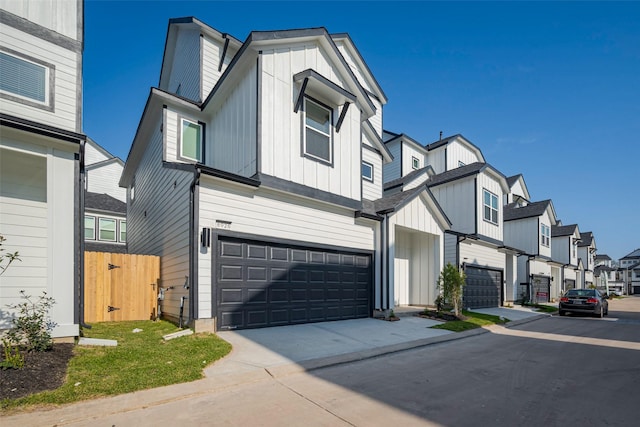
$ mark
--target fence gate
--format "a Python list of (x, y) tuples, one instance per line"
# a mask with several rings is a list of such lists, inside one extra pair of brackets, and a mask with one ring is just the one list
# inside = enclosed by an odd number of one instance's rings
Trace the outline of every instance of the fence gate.
[(157, 296), (160, 272), (160, 260), (159, 256), (140, 255), (100, 252), (85, 252), (84, 279), (84, 306), (85, 322), (92, 322), (138, 320), (147, 320), (156, 318)]

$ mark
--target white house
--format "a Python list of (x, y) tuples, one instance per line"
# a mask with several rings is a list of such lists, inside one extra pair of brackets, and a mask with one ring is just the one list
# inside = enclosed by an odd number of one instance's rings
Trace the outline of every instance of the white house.
[(627, 286), (627, 292), (630, 294), (640, 294), (640, 249), (637, 249), (619, 259), (619, 267), (624, 276), (624, 281)]
[[(387, 99), (348, 35), (331, 35), (323, 28), (250, 33), (244, 43), (193, 18), (170, 19), (159, 87), (151, 90), (120, 181), (127, 190), (127, 241), (130, 252), (160, 255), (162, 287), (175, 286), (165, 297), (163, 313), (176, 320), (183, 304), (185, 319), (198, 330), (250, 328), (371, 316), (374, 311), (392, 309), (396, 303), (433, 302), (435, 281), (442, 266), (443, 234), (450, 224), (425, 187), (401, 199), (386, 199), (382, 193), (382, 169), (393, 157), (382, 142), (382, 109)], [(404, 257), (407, 262), (400, 273), (395, 260)], [(406, 252), (420, 250), (420, 259), (412, 259)], [(394, 287), (396, 274), (403, 284)]]
[(110, 153), (91, 138), (87, 138), (85, 146), (85, 170), (84, 229), (85, 251), (112, 252), (123, 253), (127, 252), (126, 241), (127, 228), (126, 215), (126, 189), (119, 186), (119, 182), (124, 168), (124, 162)]
[(13, 312), (6, 306), (20, 301), (20, 289), (32, 296), (38, 296), (45, 292), (56, 300), (51, 312), (52, 320), (58, 324), (51, 335), (58, 340), (77, 336), (82, 319), (82, 310), (77, 301), (82, 301), (82, 211), (84, 146), (86, 138), (82, 133), (82, 103), (83, 1), (52, 2), (0, 0), (0, 130), (0, 232), (7, 240), (2, 249), (19, 252), (21, 262), (15, 262), (0, 278), (0, 330), (9, 327)]
[(551, 199), (537, 202), (528, 202), (521, 198), (504, 206), (504, 241), (506, 245), (518, 248), (522, 251), (518, 258), (517, 282), (523, 287), (514, 287), (510, 296), (514, 300), (522, 299), (523, 293), (530, 301), (538, 303), (548, 302), (552, 299), (558, 297), (560, 292), (554, 278), (552, 282), (552, 248), (551, 227), (556, 226), (556, 214)]
[(515, 256), (518, 252), (505, 245), (503, 231), (503, 197), (508, 191), (506, 177), (490, 165), (482, 162), (475, 162), (430, 177), (427, 185), (452, 224), (451, 230), (445, 234), (445, 263), (450, 263), (463, 268), (467, 277), (467, 281), (464, 291), (463, 305), (468, 308), (501, 306), (506, 300), (504, 282), (512, 282), (515, 275)]
[(557, 225), (551, 227), (552, 247), (552, 260), (560, 266), (552, 270), (552, 274), (554, 281), (561, 284), (560, 293), (572, 288), (583, 288), (583, 265), (578, 255), (577, 246), (580, 240), (581, 235), (577, 224), (563, 225), (558, 221)]
[(594, 276), (595, 260), (595, 256), (597, 249), (593, 233), (589, 231), (581, 232), (581, 238), (578, 244), (578, 256), (582, 261), (584, 268), (583, 278), (584, 282), (584, 287), (587, 288), (595, 285)]

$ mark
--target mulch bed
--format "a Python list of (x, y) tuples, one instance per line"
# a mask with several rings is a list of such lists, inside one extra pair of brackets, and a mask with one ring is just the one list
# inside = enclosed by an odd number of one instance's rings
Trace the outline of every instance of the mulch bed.
[[(68, 364), (73, 355), (74, 345), (69, 343), (54, 344), (52, 351), (24, 353), (25, 359), (25, 366), (21, 369), (12, 369), (0, 370), (0, 400), (7, 399), (13, 399), (23, 397), (35, 393), (48, 390), (53, 390), (59, 387), (64, 383), (67, 371)], [(3, 350), (0, 350), (0, 357), (3, 357)]]
[(445, 322), (450, 321), (464, 320), (467, 318), (461, 315), (460, 317), (455, 316), (455, 314), (448, 312), (442, 312), (444, 311), (439, 312), (435, 310), (426, 310), (416, 315), (417, 316)]

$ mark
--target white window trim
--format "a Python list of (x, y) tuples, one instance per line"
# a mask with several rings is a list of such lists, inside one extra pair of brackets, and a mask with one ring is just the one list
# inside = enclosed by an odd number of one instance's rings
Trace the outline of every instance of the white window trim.
[[(99, 241), (108, 242), (117, 242), (118, 234), (118, 229), (117, 225), (118, 223), (117, 219), (113, 218), (99, 217), (98, 220), (98, 229), (97, 236)], [(114, 223), (114, 239), (103, 239), (100, 232), (102, 228), (100, 224), (102, 220), (111, 221), (115, 222)]]
[(412, 157), (412, 167), (415, 171), (416, 170), (420, 168), (420, 161), (417, 157), (413, 156)]
[(41, 67), (45, 70), (45, 75), (44, 79), (45, 89), (44, 102), (12, 92), (4, 90), (0, 90), (0, 98), (6, 99), (23, 104), (50, 111), (54, 111), (55, 77), (55, 65), (29, 56), (5, 47), (0, 46), (0, 52), (18, 59), (35, 65)]
[[(122, 236), (122, 226), (124, 222), (125, 227), (126, 229), (127, 220), (120, 219), (119, 221), (118, 219), (118, 225), (117, 229), (118, 233), (118, 241), (122, 243), (126, 243), (126, 237), (123, 241)], [(125, 230), (125, 233), (127, 233), (127, 230)]]
[(368, 162), (364, 161), (362, 161), (362, 166), (366, 166), (365, 165), (369, 167), (371, 172), (371, 176), (370, 177), (366, 176), (363, 172), (362, 175), (363, 179), (373, 183), (374, 181), (374, 165)]
[[(182, 159), (194, 162), (201, 163), (203, 162), (204, 154), (204, 133), (205, 131), (203, 123), (181, 117), (179, 123), (179, 140), (178, 155), (180, 159)], [(190, 157), (183, 154), (184, 139), (183, 135), (184, 123), (186, 122), (200, 127), (200, 148), (199, 159)]]
[[(319, 101), (308, 96), (304, 97), (302, 112), (303, 110), (302, 119), (303, 128), (302, 133), (303, 144), (302, 149), (303, 156), (331, 166), (333, 166), (334, 150), (334, 141), (333, 132), (334, 128), (333, 117), (334, 109), (327, 105)], [(307, 102), (310, 102), (327, 111), (329, 114), (330, 126), (329, 133), (327, 134), (307, 125), (306, 120)], [(312, 132), (316, 132), (329, 138), (329, 159), (326, 159), (307, 152), (307, 129), (310, 129)]]
[[(96, 240), (96, 233), (97, 229), (96, 224), (96, 217), (92, 215), (85, 215), (85, 227), (84, 225), (85, 233), (85, 240)], [(86, 237), (86, 220), (88, 219), (92, 219), (93, 221), (93, 237), (89, 238)]]
[(543, 223), (541, 223), (541, 231), (540, 229), (541, 237), (541, 242), (542, 246), (549, 247), (550, 245), (550, 227)]
[[(483, 214), (483, 220), (491, 224), (495, 225), (499, 225), (499, 206), (498, 199), (497, 195), (488, 190), (483, 188), (483, 195), (482, 199), (483, 203), (482, 216)], [(484, 194), (487, 193), (491, 196), (490, 203), (493, 197), (496, 199), (496, 208), (494, 208), (490, 205), (486, 205)], [(489, 207), (490, 213), (495, 210), (496, 214), (496, 219), (495, 223), (491, 218), (492, 214), (488, 220), (485, 215), (485, 207)]]

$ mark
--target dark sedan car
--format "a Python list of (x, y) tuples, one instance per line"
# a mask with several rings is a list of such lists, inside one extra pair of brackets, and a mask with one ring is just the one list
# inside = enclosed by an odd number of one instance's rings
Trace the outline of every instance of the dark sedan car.
[(559, 307), (559, 315), (564, 316), (567, 312), (582, 313), (588, 313), (601, 318), (608, 314), (608, 305), (607, 296), (595, 289), (570, 289), (560, 298)]

